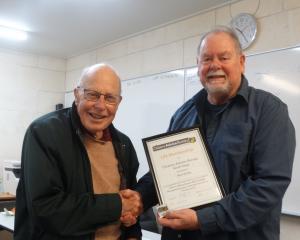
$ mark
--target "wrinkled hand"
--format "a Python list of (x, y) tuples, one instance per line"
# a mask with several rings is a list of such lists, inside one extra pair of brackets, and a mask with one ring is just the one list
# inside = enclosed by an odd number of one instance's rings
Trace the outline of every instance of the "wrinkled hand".
[(195, 211), (191, 209), (181, 209), (183, 210), (169, 211), (168, 211), (166, 215), (162, 218), (158, 217), (158, 221), (162, 226), (171, 228), (177, 230), (195, 230), (200, 229), (200, 224), (198, 221), (197, 215)]
[(128, 189), (124, 190), (123, 190), (119, 192), (122, 202), (122, 212), (120, 220), (126, 227), (128, 227), (136, 223), (137, 221), (137, 217), (142, 213), (143, 209), (143, 207), (140, 195), (138, 192)]

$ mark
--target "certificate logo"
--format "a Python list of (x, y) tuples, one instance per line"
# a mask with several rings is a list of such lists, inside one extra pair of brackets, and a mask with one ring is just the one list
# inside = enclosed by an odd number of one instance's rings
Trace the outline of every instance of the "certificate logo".
[(173, 141), (158, 145), (153, 146), (153, 151), (156, 151), (172, 147), (184, 144), (190, 143), (194, 143), (196, 142), (196, 138), (194, 137), (190, 137), (192, 138), (185, 138)]

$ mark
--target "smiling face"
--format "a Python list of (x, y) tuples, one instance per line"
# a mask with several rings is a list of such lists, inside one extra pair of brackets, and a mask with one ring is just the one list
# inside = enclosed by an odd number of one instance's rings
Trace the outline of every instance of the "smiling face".
[(245, 56), (239, 52), (232, 37), (228, 33), (222, 32), (216, 32), (207, 35), (201, 44), (199, 55), (197, 59), (198, 69), (198, 73), (201, 83), (208, 93), (208, 100), (213, 104), (220, 104), (225, 103), (229, 99), (236, 95), (241, 82), (241, 76), (244, 71)]
[(97, 66), (88, 70), (82, 79), (79, 88), (74, 89), (75, 98), (75, 102), (80, 119), (82, 124), (89, 133), (95, 136), (102, 136), (103, 130), (107, 128), (112, 122), (114, 118), (118, 108), (119, 102), (116, 104), (107, 104), (104, 99), (103, 95), (96, 101), (92, 101), (88, 100), (84, 97), (84, 89), (92, 90), (102, 93), (100, 94), (120, 95), (120, 91), (121, 89), (119, 77), (117, 75), (110, 67), (103, 65)]

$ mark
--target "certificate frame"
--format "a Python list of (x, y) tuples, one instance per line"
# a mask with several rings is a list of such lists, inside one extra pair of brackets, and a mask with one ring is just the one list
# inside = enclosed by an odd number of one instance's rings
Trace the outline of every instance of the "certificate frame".
[(212, 156), (200, 127), (192, 127), (174, 131), (143, 138), (142, 140), (148, 163), (150, 171), (152, 175), (158, 198), (160, 205), (169, 210), (177, 210), (185, 208), (199, 209), (214, 204), (225, 196), (225, 192), (219, 176), (216, 169)]

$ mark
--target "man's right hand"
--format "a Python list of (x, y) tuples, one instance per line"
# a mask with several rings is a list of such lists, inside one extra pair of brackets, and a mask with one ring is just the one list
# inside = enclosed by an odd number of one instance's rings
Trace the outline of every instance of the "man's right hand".
[(124, 190), (123, 190), (119, 192), (122, 202), (122, 214), (120, 219), (123, 224), (128, 227), (136, 223), (137, 222), (137, 218), (143, 211), (143, 207), (140, 194), (138, 192), (128, 189)]

